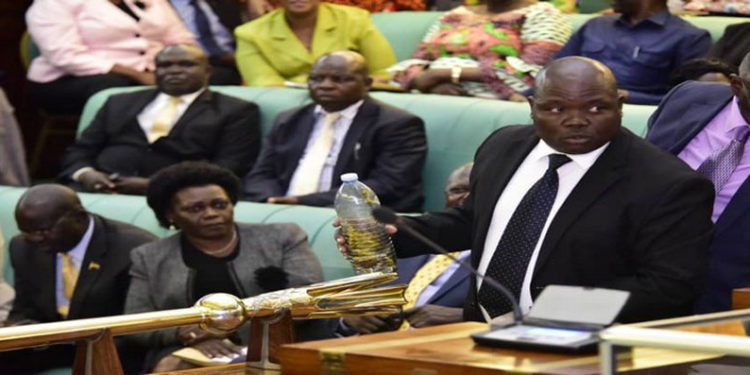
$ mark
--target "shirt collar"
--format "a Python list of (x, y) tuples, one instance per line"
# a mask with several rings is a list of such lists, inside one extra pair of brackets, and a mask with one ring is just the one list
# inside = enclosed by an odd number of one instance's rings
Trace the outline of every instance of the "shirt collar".
[[(75, 264), (81, 264), (85, 255), (86, 250), (88, 246), (93, 235), (94, 226), (94, 222), (93, 217), (89, 216), (89, 224), (86, 231), (80, 240), (68, 253), (71, 257)], [(59, 255), (62, 256), (62, 254)]]
[(668, 10), (664, 10), (653, 15), (640, 23), (636, 25), (631, 25), (628, 19), (623, 15), (619, 15), (618, 21), (626, 25), (631, 27), (639, 25), (647, 21), (660, 26), (663, 27), (671, 16)]
[[(364, 98), (355, 103), (338, 112), (342, 118), (345, 118), (349, 120), (353, 120), (364, 101)], [(320, 105), (316, 105), (314, 111), (316, 117), (319, 116), (324, 115), (327, 113)]]
[(528, 156), (535, 161), (545, 159), (552, 154), (563, 154), (567, 156), (577, 165), (581, 168), (587, 170), (595, 163), (598, 158), (606, 149), (611, 142), (608, 142), (596, 149), (587, 153), (581, 154), (570, 154), (562, 153), (554, 149), (543, 140), (541, 138), (537, 145)]
[[(203, 87), (198, 90), (194, 92), (178, 96), (180, 100), (180, 104), (186, 103), (190, 104), (201, 94), (206, 90), (206, 87)], [(160, 91), (156, 99), (161, 100), (167, 101), (174, 96), (172, 96)]]

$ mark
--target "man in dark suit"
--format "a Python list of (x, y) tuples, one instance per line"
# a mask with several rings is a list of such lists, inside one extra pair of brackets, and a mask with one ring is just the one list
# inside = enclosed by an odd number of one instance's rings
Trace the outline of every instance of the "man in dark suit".
[(78, 185), (87, 191), (113, 192), (129, 194), (144, 194), (149, 176), (163, 167), (185, 160), (205, 160), (227, 168), (239, 176), (245, 175), (252, 165), (260, 148), (259, 108), (253, 103), (210, 91), (207, 87), (208, 77), (211, 70), (205, 55), (198, 47), (185, 45), (173, 45), (167, 47), (156, 56), (156, 72), (157, 88), (111, 96), (101, 108), (92, 122), (63, 156), (61, 179)]
[[(710, 215), (713, 193), (711, 184), (677, 159), (649, 144), (621, 126), (621, 106), (624, 98), (618, 95), (616, 82), (610, 70), (597, 61), (580, 57), (568, 57), (553, 62), (536, 77), (535, 97), (530, 98), (533, 125), (507, 126), (490, 135), (477, 151), (471, 177), (471, 193), (462, 207), (403, 220), (450, 251), (472, 248), (472, 266), (504, 284), (518, 297), (522, 311), (528, 311), (538, 293), (550, 284), (602, 287), (628, 291), (632, 295), (617, 320), (631, 322), (690, 314), (699, 289), (712, 229)], [(471, 277), (472, 282), (464, 308), (464, 320), (493, 319), (510, 311), (510, 305), (502, 294)], [(406, 234), (396, 233), (394, 241), (399, 257), (425, 252), (424, 245)]]
[(208, 56), (213, 69), (210, 79), (210, 85), (240, 85), (241, 79), (235, 61), (235, 42), (233, 34), (233, 30), (242, 24), (240, 2), (236, 0), (170, 0), (171, 4), (190, 32), (194, 34), (201, 47)]
[(727, 26), (722, 36), (713, 46), (709, 52), (708, 56), (719, 58), (734, 66), (739, 66), (744, 57), (750, 50), (750, 22), (744, 22)]
[[(64, 320), (89, 318), (122, 314), (129, 282), (130, 252), (133, 248), (156, 239), (155, 235), (128, 224), (103, 218), (85, 211), (75, 193), (70, 189), (61, 185), (38, 185), (25, 192), (18, 201), (15, 212), (17, 224), (22, 234), (11, 239), (9, 250), (14, 273), (14, 286), (17, 294), (7, 321), (12, 325), (52, 322)], [(30, 356), (25, 360), (3, 360), (4, 365), (23, 366), (11, 371), (4, 367), (10, 373), (24, 373), (46, 367), (70, 365), (73, 359), (72, 350), (66, 346), (53, 346), (47, 351), (32, 351), (10, 352), (12, 356)]]
[(372, 81), (368, 74), (366, 62), (361, 55), (350, 51), (340, 51), (321, 56), (312, 67), (308, 82), (309, 91), (314, 103), (290, 110), (279, 115), (267, 139), (258, 161), (245, 180), (245, 199), (260, 202), (331, 206), (340, 183), (339, 176), (344, 173), (355, 172), (361, 181), (374, 190), (383, 205), (399, 211), (415, 211), (421, 209), (423, 198), (421, 177), (427, 149), (423, 121), (418, 117), (368, 97), (367, 93)]
[(727, 310), (731, 308), (731, 289), (750, 286), (750, 237), (748, 233), (750, 221), (750, 154), (746, 141), (750, 120), (750, 53), (744, 57), (738, 73), (730, 76), (730, 85), (716, 83), (694, 82), (689, 81), (671, 90), (650, 119), (647, 139), (659, 147), (680, 157), (691, 167), (711, 176), (704, 165), (716, 159), (722, 151), (736, 144), (738, 153), (734, 164), (726, 168), (726, 174), (712, 178), (715, 184), (716, 194), (712, 218), (716, 225), (716, 231), (709, 250), (709, 270), (706, 288), (696, 306), (696, 311), (701, 313)]

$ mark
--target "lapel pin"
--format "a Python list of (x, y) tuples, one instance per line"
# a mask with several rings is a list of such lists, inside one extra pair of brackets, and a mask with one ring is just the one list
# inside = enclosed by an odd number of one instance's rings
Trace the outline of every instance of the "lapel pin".
[(88, 266), (88, 269), (91, 270), (95, 270), (100, 269), (100, 264), (96, 262), (92, 261), (91, 261)]

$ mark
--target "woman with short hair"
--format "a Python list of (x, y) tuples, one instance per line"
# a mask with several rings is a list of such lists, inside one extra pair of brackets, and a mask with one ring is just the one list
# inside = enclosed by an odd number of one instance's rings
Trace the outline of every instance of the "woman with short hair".
[[(245, 298), (268, 292), (258, 284), (258, 274), (272, 267), (285, 271), (289, 283), (278, 288), (301, 286), (323, 281), (321, 266), (309, 247), (306, 235), (297, 224), (243, 224), (234, 222), (234, 206), (238, 200), (239, 181), (229, 170), (204, 162), (183, 162), (163, 169), (151, 178), (147, 193), (147, 201), (162, 226), (175, 228), (180, 231), (173, 235), (134, 249), (132, 253), (131, 283), (126, 302), (125, 313), (136, 313), (189, 307), (206, 294), (221, 292)], [(233, 356), (241, 349), (235, 343), (247, 344), (237, 337), (218, 336), (201, 330), (195, 325), (135, 335), (135, 339), (150, 349), (146, 366), (156, 372), (190, 367), (169, 354), (182, 347), (189, 346), (199, 350), (208, 357)]]

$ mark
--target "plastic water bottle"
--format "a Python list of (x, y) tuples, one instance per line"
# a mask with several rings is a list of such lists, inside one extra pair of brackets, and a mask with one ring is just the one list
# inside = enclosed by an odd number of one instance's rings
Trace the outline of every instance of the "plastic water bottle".
[(355, 270), (359, 274), (375, 272), (396, 272), (395, 252), (389, 235), (382, 224), (373, 217), (371, 212), (372, 208), (380, 206), (380, 202), (374, 192), (367, 186), (359, 181), (356, 173), (349, 173), (341, 175), (342, 184), (337, 193), (334, 204), (338, 216), (341, 221), (341, 230), (347, 241), (350, 252), (350, 260)]

